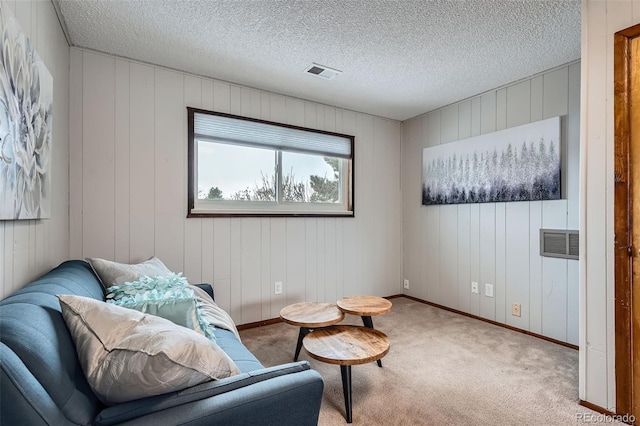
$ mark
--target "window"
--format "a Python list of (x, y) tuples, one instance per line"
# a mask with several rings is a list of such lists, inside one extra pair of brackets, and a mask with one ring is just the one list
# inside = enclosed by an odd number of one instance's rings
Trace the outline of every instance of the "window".
[(353, 163), (354, 137), (341, 134), (310, 129), (192, 108), (188, 108), (188, 217), (222, 216), (353, 216)]

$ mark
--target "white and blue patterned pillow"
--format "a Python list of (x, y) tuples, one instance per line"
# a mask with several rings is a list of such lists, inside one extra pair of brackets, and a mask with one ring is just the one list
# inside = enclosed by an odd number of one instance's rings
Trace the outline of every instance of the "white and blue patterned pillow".
[(171, 273), (154, 277), (142, 276), (139, 280), (109, 287), (106, 298), (108, 303), (168, 319), (176, 324), (193, 330), (203, 335), (211, 340), (215, 341), (214, 327), (205, 319), (199, 303), (193, 290), (189, 288), (187, 279), (179, 273)]

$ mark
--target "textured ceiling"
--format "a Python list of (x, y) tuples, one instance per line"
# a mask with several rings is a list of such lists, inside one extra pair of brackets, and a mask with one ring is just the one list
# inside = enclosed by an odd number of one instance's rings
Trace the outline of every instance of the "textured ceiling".
[[(270, 91), (399, 120), (403, 120), (580, 58), (580, 0), (499, 0), (398, 1), (380, 0), (210, 0), (206, 1), (174, 0), (97, 0), (93, 1), (55, 0), (73, 45)], [(344, 72), (333, 80), (324, 80), (302, 72), (312, 61)]]

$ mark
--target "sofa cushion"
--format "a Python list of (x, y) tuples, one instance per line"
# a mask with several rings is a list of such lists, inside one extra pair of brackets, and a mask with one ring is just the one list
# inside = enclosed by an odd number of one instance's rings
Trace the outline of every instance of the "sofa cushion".
[(199, 334), (162, 318), (83, 297), (60, 295), (60, 301), (64, 319), (74, 340), (79, 359), (90, 386), (101, 401), (109, 405), (179, 390), (214, 379), (232, 376), (240, 372), (233, 362), (216, 344)]
[(233, 391), (278, 377), (285, 376), (309, 370), (310, 366), (306, 360), (293, 363), (284, 364), (237, 375), (216, 381), (204, 383), (184, 390), (120, 404), (103, 410), (96, 419), (96, 425), (109, 426), (122, 423), (142, 416), (192, 402)]
[(128, 282), (136, 281), (143, 276), (148, 276), (152, 277), (166, 275), (170, 274), (172, 271), (167, 268), (161, 260), (156, 257), (153, 257), (148, 260), (138, 264), (128, 264), (111, 261), (99, 258), (86, 258), (89, 263), (102, 283), (105, 289), (113, 285), (119, 285)]
[(241, 372), (250, 372), (264, 368), (263, 366), (253, 354), (238, 340), (233, 332), (220, 328), (216, 328), (215, 331), (217, 345), (230, 357)]
[(107, 289), (107, 302), (118, 306), (132, 309), (167, 319), (178, 325), (191, 329), (215, 341), (214, 327), (205, 319), (204, 312), (194, 290), (203, 291), (195, 287), (191, 288), (186, 279), (179, 274), (171, 273), (169, 275), (152, 277), (145, 276), (136, 281), (112, 286)]

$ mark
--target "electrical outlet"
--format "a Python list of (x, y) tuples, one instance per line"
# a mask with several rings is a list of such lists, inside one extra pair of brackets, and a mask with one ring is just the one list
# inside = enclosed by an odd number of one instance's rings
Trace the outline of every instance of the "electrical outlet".
[(521, 304), (516, 303), (512, 303), (512, 316), (521, 317)]
[(478, 294), (479, 292), (479, 286), (478, 282), (471, 282), (471, 292), (474, 293)]
[(276, 295), (282, 294), (283, 288), (282, 282), (275, 282), (275, 284), (274, 291)]
[(485, 286), (485, 296), (494, 298), (494, 288), (493, 284), (490, 284), (486, 283)]
[(403, 285), (404, 289), (409, 289), (409, 281), (408, 279), (404, 279), (403, 281)]

